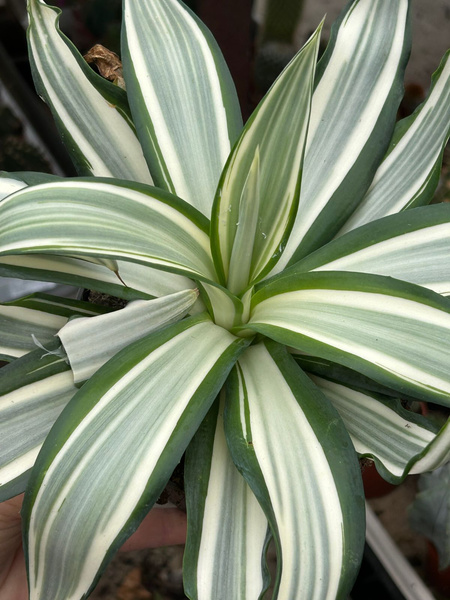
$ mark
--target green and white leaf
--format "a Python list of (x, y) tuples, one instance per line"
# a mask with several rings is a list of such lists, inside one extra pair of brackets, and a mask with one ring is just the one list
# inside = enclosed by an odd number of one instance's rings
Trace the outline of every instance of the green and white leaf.
[(74, 316), (89, 317), (112, 311), (111, 308), (99, 306), (91, 303), (44, 294), (38, 293), (0, 305), (0, 330), (1, 334), (0, 349), (0, 357), (4, 360), (10, 360), (22, 356), (28, 352), (35, 349), (38, 344), (44, 345), (52, 341), (60, 329), (66, 324), (68, 319)]
[[(157, 499), (193, 435), (200, 425), (235, 361), (248, 343), (212, 323), (206, 315), (186, 319), (156, 334), (151, 334), (124, 349), (97, 372), (79, 391), (65, 409), (47, 438), (32, 474), (24, 503), (23, 514), (28, 560), (30, 599), (56, 597), (68, 600), (80, 600), (89, 593), (112, 554), (134, 530)], [(86, 510), (80, 512), (80, 497)]]
[(17, 358), (26, 354), (32, 350), (36, 349), (36, 340), (41, 344), (45, 345), (52, 341), (57, 332), (66, 324), (68, 318), (42, 310), (36, 310), (18, 306), (4, 305), (0, 305), (0, 360), (9, 360)]
[(441, 467), (450, 461), (450, 419), (446, 422), (421, 458), (415, 463), (411, 469), (411, 474), (415, 474), (424, 473)]
[(448, 366), (450, 359), (450, 301), (431, 291), (411, 284), (386, 277), (356, 273), (343, 273), (334, 271), (290, 276), (277, 280), (261, 289), (253, 298), (252, 317), (245, 327), (268, 336), (279, 342), (296, 348), (305, 353), (338, 363), (355, 370), (400, 393), (450, 406), (450, 377)]
[(238, 323), (241, 323), (245, 308), (242, 300), (231, 293), (225, 288), (214, 285), (199, 282), (199, 288), (202, 293), (202, 298), (208, 311), (215, 323), (229, 330)]
[(58, 256), (35, 254), (0, 256), (0, 275), (20, 278), (25, 280), (35, 279), (73, 285), (82, 288), (91, 289), (128, 300), (158, 297), (195, 286), (193, 282), (186, 277), (165, 272), (141, 264), (117, 260), (119, 274), (122, 281), (118, 279), (117, 275), (104, 267), (89, 263), (83, 260)]
[(129, 114), (125, 92), (96, 74), (87, 64), (73, 45), (61, 32), (58, 24), (61, 11), (40, 0), (27, 0), (30, 23), (28, 34), (30, 60), (36, 87), (39, 94), (50, 107), (64, 142), (80, 174), (134, 180), (149, 184), (153, 182), (146, 163)]
[[(293, 348), (289, 348), (289, 352), (301, 369), (310, 375), (314, 375), (352, 388), (393, 398), (398, 398), (398, 392), (388, 387), (384, 386), (360, 373), (351, 369), (325, 359), (307, 355)], [(402, 396), (405, 400), (408, 396)]]
[[(216, 243), (212, 239), (212, 249), (214, 250), (223, 238), (227, 239), (227, 229), (235, 233), (229, 256), (224, 258), (229, 260), (223, 264), (219, 259), (219, 270), (227, 267), (227, 288), (233, 293), (239, 295), (247, 288), (251, 280), (253, 251), (256, 240), (261, 234), (258, 229), (261, 199), (260, 154), (258, 145), (254, 157), (240, 195), (237, 220), (230, 229), (230, 211), (226, 209), (225, 216), (221, 217), (219, 205), (218, 229), (223, 232), (223, 236), (217, 235)], [(230, 203), (229, 208), (234, 208)], [(225, 222), (225, 227), (220, 226)]]
[[(438, 429), (425, 418), (403, 409), (399, 401), (385, 398), (347, 387), (316, 376), (310, 376), (312, 380), (338, 411), (349, 433), (356, 451), (361, 456), (374, 459), (378, 469), (382, 475), (393, 483), (398, 483), (407, 475), (425, 453), (428, 453), (437, 442), (437, 436), (443, 436), (444, 432), (438, 434)], [(448, 433), (445, 437), (448, 445)]]
[(239, 360), (230, 391), (225, 420), (225, 430), (233, 459), (255, 493), (266, 513), (277, 545), (279, 571), (274, 596), (278, 600), (291, 600), (295, 598), (333, 599), (347, 597), (357, 573), (364, 543), (364, 508), (362, 484), (358, 462), (346, 430), (336, 411), (280, 345), (270, 342), (250, 347)]
[(5, 305), (22, 307), (35, 310), (40, 310), (49, 314), (59, 315), (68, 318), (75, 316), (87, 316), (91, 317), (107, 313), (112, 312), (113, 308), (107, 306), (103, 306), (88, 302), (37, 292), (21, 298), (5, 303)]
[(215, 275), (210, 252), (207, 220), (191, 207), (179, 199), (161, 190), (143, 185), (106, 179), (86, 180), (74, 180), (40, 185), (20, 190), (0, 203), (0, 254), (44, 253), (126, 260), (205, 279), (214, 279)]
[(123, 309), (106, 315), (102, 315), (92, 318), (79, 318), (70, 320), (58, 333), (73, 372), (74, 380), (76, 384), (87, 380), (104, 364), (120, 350), (135, 341), (142, 338), (150, 333), (163, 328), (176, 322), (186, 315), (196, 301), (198, 294), (198, 290), (188, 290), (149, 301), (139, 300), (131, 303)]
[(403, 95), (403, 75), (410, 49), (409, 0), (355, 0), (348, 4), (333, 27), (331, 41), (318, 66), (317, 82), (313, 97), (303, 172), (301, 196), (296, 220), (285, 250), (273, 273), (279, 272), (289, 263), (295, 262), (331, 239), (363, 198), (386, 151), (395, 123), (397, 108)]
[(431, 199), (439, 181), (443, 154), (450, 135), (450, 50), (444, 57), (439, 68), (433, 76), (432, 87), (426, 100), (412, 115), (398, 123), (387, 155), (377, 171), (372, 184), (362, 202), (340, 231), (340, 235), (364, 224), (387, 215), (396, 213), (420, 204), (427, 204)]
[[(25, 356), (2, 368), (0, 380), (0, 502), (25, 491), (30, 471), (34, 464), (36, 457), (47, 434), (66, 404), (77, 391), (70, 368), (63, 359), (53, 354), (44, 354), (41, 349), (37, 349)], [(49, 351), (56, 351), (60, 344), (54, 340), (49, 346)]]
[(19, 184), (25, 184), (25, 186), (30, 186), (52, 182), (61, 181), (65, 178), (52, 174), (32, 171), (16, 171), (14, 172), (0, 171), (0, 187), (3, 180), (11, 180), (11, 183), (16, 182)]
[(225, 438), (223, 421), (224, 393), (221, 403), (217, 401), (188, 447), (185, 462), (185, 486), (188, 520), (188, 534), (184, 556), (184, 589), (187, 596), (193, 600), (228, 600), (233, 597), (245, 600), (258, 600), (267, 586), (268, 573), (262, 570), (267, 541), (268, 526), (267, 519), (247, 483), (237, 470), (231, 458)]
[(191, 204), (209, 217), (213, 200), (220, 174), (242, 126), (239, 106), (233, 82), (219, 48), (210, 32), (185, 5), (177, 0), (142, 0), (138, 2), (125, 0), (124, 5), (122, 40), (122, 55), (124, 66), (124, 74), (134, 119), (142, 146), (156, 185), (172, 192)]
[(402, 213), (383, 218), (367, 224), (333, 241), (290, 268), (288, 272), (323, 271), (349, 271), (378, 274), (396, 278), (423, 286), (445, 295), (450, 295), (450, 204), (439, 204), (431, 206), (416, 208), (408, 211), (408, 218)]
[(310, 39), (278, 78), (250, 118), (232, 152), (220, 179), (212, 215), (211, 231), (213, 254), (218, 270), (232, 293), (240, 294), (257, 278), (269, 270), (278, 259), (286, 242), (297, 211), (300, 189), (304, 151), (308, 127), (313, 83), (321, 30), (321, 25)]

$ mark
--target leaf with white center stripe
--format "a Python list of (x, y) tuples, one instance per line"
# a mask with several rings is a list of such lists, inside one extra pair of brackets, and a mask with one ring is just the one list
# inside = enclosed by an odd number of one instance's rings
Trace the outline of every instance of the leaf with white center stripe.
[(44, 294), (38, 294), (0, 305), (0, 331), (1, 335), (0, 348), (0, 359), (9, 360), (19, 357), (36, 348), (37, 343), (44, 345), (52, 341), (57, 333), (67, 322), (70, 317), (77, 316), (96, 315), (110, 311), (111, 309), (80, 301), (64, 299)]
[(72, 285), (101, 292), (128, 300), (143, 298), (158, 297), (195, 286), (193, 282), (186, 277), (161, 271), (141, 264), (117, 260), (119, 274), (122, 281), (118, 279), (117, 275), (104, 267), (78, 259), (50, 255), (28, 254), (29, 255), (5, 256), (0, 257), (0, 277), (13, 277), (27, 280), (31, 279)]
[(27, 186), (25, 182), (19, 180), (12, 176), (10, 178), (7, 173), (0, 175), (0, 201), (11, 194)]
[(381, 276), (356, 273), (326, 272), (315, 272), (301, 275), (287, 276), (265, 286), (254, 297), (251, 317), (245, 328), (259, 332), (308, 354), (344, 365), (404, 394), (450, 406), (450, 376), (448, 366), (450, 359), (450, 301), (431, 291), (412, 284)]
[(397, 109), (403, 94), (403, 76), (410, 49), (410, 19), (409, 0), (353, 0), (347, 6), (333, 27), (330, 43), (317, 68), (317, 82), (313, 97), (309, 130), (304, 162), (300, 202), (296, 220), (285, 250), (273, 272), (279, 272), (289, 263), (295, 262), (331, 239), (363, 198), (385, 153), (394, 129)]
[(299, 198), (304, 150), (308, 128), (313, 83), (321, 30), (321, 25), (278, 78), (250, 118), (230, 156), (220, 180), (212, 214), (211, 231), (213, 254), (217, 269), (229, 289), (236, 294), (243, 293), (250, 283), (269, 270), (279, 258), (295, 218)]
[[(2, 368), (0, 379), (0, 502), (25, 491), (30, 471), (46, 436), (66, 404), (77, 391), (70, 368), (64, 359), (53, 354), (46, 354), (39, 348), (25, 356)], [(61, 342), (55, 340), (47, 345), (50, 352), (56, 351)]]
[(74, 380), (76, 384), (87, 380), (104, 364), (121, 349), (133, 342), (151, 333), (178, 321), (187, 314), (197, 299), (198, 295), (198, 290), (187, 290), (156, 299), (147, 301), (142, 300), (133, 302), (123, 309), (106, 315), (102, 315), (92, 318), (80, 318), (71, 320), (58, 332), (58, 336), (62, 343), (73, 372)]
[(433, 441), (427, 448), (420, 459), (412, 467), (410, 471), (411, 474), (415, 474), (424, 473), (441, 467), (450, 461), (450, 420), (449, 418), (445, 424), (438, 433)]
[(279, 278), (288, 273), (300, 273), (310, 271), (348, 271), (378, 274), (396, 278), (423, 286), (445, 295), (450, 295), (450, 204), (439, 204), (410, 210), (406, 214), (402, 213), (383, 218), (367, 224), (331, 242), (285, 271)]
[(215, 275), (210, 250), (207, 219), (192, 207), (168, 193), (149, 186), (107, 179), (84, 180), (75, 179), (54, 183), (44, 184), (20, 190), (0, 203), (0, 254), (40, 253), (120, 259), (144, 264), (165, 270), (214, 281)]
[[(372, 392), (393, 398), (398, 398), (398, 392), (388, 387), (382, 385), (358, 372), (328, 360), (307, 355), (293, 348), (289, 348), (290, 353), (302, 370), (311, 375), (315, 375), (335, 382), (336, 383), (366, 391), (367, 392)], [(404, 394), (402, 398), (408, 398)]]
[(210, 32), (185, 5), (177, 0), (142, 0), (138, 2), (125, 0), (122, 37), (122, 54), (125, 78), (131, 107), (141, 143), (156, 185), (172, 192), (191, 204), (209, 217), (212, 203), (220, 174), (242, 126), (239, 106), (233, 82), (219, 48)]
[(67, 317), (57, 315), (41, 310), (36, 310), (18, 306), (0, 305), (0, 360), (10, 360), (20, 357), (36, 348), (36, 344), (35, 340), (44, 345), (52, 341), (57, 332), (67, 323)]
[[(79, 600), (86, 597), (112, 555), (136, 528), (157, 499), (193, 435), (201, 423), (236, 360), (248, 343), (212, 323), (207, 316), (188, 318), (156, 334), (151, 334), (124, 349), (99, 370), (77, 393), (56, 422), (44, 445), (33, 470), (24, 503), (23, 513), (28, 560), (30, 599), (57, 598), (63, 600)], [(80, 497), (86, 509), (80, 512)]]
[(362, 202), (338, 234), (340, 235), (370, 221), (422, 204), (427, 204), (431, 199), (439, 181), (444, 150), (450, 135), (450, 50), (444, 57), (439, 68), (433, 76), (431, 89), (425, 102), (409, 117), (398, 123), (387, 155), (377, 171), (372, 184)]
[(279, 569), (274, 599), (283, 600), (302, 598), (321, 600), (347, 597), (357, 573), (364, 545), (364, 500), (359, 465), (349, 437), (337, 412), (281, 346), (269, 342), (250, 347), (241, 357), (232, 377), (225, 417), (225, 431), (234, 461), (245, 477), (266, 512), (277, 546)]
[(20, 306), (28, 309), (39, 310), (51, 314), (63, 316), (69, 318), (75, 315), (83, 317), (91, 317), (111, 312), (115, 309), (111, 307), (99, 305), (89, 302), (68, 298), (64, 298), (53, 295), (37, 292), (4, 304), (10, 306)]
[(0, 202), (4, 198), (13, 193), (30, 185), (36, 185), (41, 183), (45, 183), (53, 181), (59, 181), (63, 178), (53, 175), (44, 173), (32, 172), (12, 172), (0, 171)]
[(186, 595), (193, 600), (228, 600), (232, 598), (243, 600), (259, 600), (268, 583), (268, 571), (262, 569), (268, 536), (268, 524), (263, 512), (247, 483), (237, 470), (231, 458), (225, 438), (223, 422), (224, 393), (221, 402), (217, 401), (188, 447), (185, 462), (185, 485), (188, 520), (188, 534), (184, 556), (184, 587)]
[[(400, 401), (350, 388), (316, 376), (310, 376), (312, 380), (338, 411), (349, 433), (355, 448), (360, 456), (373, 459), (381, 475), (392, 483), (398, 483), (404, 479), (419, 462), (431, 452), (435, 455), (436, 444), (449, 443), (449, 436), (447, 424), (439, 433), (439, 428), (427, 419), (402, 408)], [(439, 461), (434, 464), (425, 458), (432, 469), (439, 466)]]
[(208, 311), (215, 323), (229, 330), (238, 323), (242, 323), (242, 318), (244, 311), (244, 306), (242, 300), (232, 294), (225, 288), (220, 287), (199, 282), (199, 288), (202, 293), (203, 300)]
[(30, 61), (37, 91), (50, 107), (66, 147), (80, 174), (134, 180), (150, 184), (152, 180), (131, 120), (125, 92), (99, 76), (90, 68), (70, 41), (61, 33), (58, 24), (61, 11), (46, 4), (41, 0), (27, 0), (30, 23), (28, 34)]

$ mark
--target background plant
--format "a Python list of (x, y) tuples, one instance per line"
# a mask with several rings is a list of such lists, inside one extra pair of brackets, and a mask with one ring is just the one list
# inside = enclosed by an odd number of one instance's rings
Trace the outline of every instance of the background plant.
[(47, 280), (103, 291), (134, 302), (113, 313), (94, 305), (39, 295), (1, 305), (1, 355), (12, 363), (0, 371), (1, 499), (27, 490), (23, 513), (31, 598), (81, 599), (89, 593), (106, 563), (151, 508), (184, 452), (189, 527), (185, 563), (185, 589), (189, 598), (260, 598), (268, 584), (264, 556), (269, 538), (274, 537), (279, 560), (273, 598), (346, 598), (358, 570), (364, 539), (364, 503), (357, 455), (373, 457), (382, 475), (397, 483), (409, 473), (434, 469), (449, 460), (448, 423), (438, 431), (428, 420), (405, 411), (397, 397), (410, 397), (449, 406), (450, 308), (450, 206), (427, 206), (435, 189), (450, 123), (450, 66), (447, 53), (434, 76), (428, 98), (409, 119), (394, 124), (410, 45), (408, 0), (362, 0), (349, 2), (335, 25), (328, 48), (316, 68), (320, 27), (281, 75), (243, 128), (232, 80), (211, 34), (178, 0), (124, 0), (122, 54), (126, 93), (93, 73), (58, 27), (58, 12), (40, 0), (29, 0), (29, 47), (37, 90), (50, 107), (81, 177), (65, 180), (41, 174), (5, 174), (1, 181), (0, 226), (0, 274)]

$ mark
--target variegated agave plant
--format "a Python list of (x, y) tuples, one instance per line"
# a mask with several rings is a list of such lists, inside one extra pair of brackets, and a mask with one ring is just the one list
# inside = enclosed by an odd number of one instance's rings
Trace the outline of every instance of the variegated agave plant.
[(0, 225), (1, 275), (78, 285), (133, 301), (124, 310), (103, 313), (96, 305), (38, 295), (1, 305), (1, 354), (12, 363), (1, 370), (0, 475), (2, 500), (25, 490), (24, 522), (31, 600), (79, 600), (89, 593), (106, 563), (154, 504), (184, 452), (189, 529), (185, 562), (185, 590), (190, 599), (261, 599), (268, 579), (264, 556), (271, 535), (279, 558), (273, 599), (345, 599), (358, 569), (364, 540), (364, 501), (357, 455), (373, 457), (384, 478), (397, 483), (410, 472), (428, 471), (449, 460), (450, 433), (403, 409), (398, 396), (450, 405), (450, 224), (450, 205), (427, 206), (436, 187), (450, 120), (450, 62), (447, 54), (434, 76), (428, 97), (412, 116), (394, 125), (410, 45), (409, 0), (352, 0), (335, 24), (326, 53), (316, 66), (320, 27), (288, 66), (243, 128), (234, 87), (217, 45), (201, 22), (178, 0), (124, 0), (122, 55), (126, 92), (94, 74), (58, 28), (58, 12), (40, 0), (29, 0), (29, 49), (38, 92), (46, 100), (82, 178), (66, 179), (31, 173), (3, 174)]

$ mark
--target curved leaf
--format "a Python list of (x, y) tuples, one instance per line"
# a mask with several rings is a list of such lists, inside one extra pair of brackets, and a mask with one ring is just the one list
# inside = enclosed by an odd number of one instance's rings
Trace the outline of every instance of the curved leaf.
[(217, 268), (232, 293), (240, 294), (257, 278), (269, 270), (280, 256), (296, 214), (299, 198), (304, 150), (308, 128), (313, 83), (321, 29), (321, 25), (310, 39), (281, 74), (251, 116), (231, 154), (220, 179), (212, 214), (211, 232), (213, 255)]
[(0, 177), (0, 201), (11, 194), (27, 186), (27, 184), (19, 179), (15, 178), (13, 175), (9, 176), (9, 174), (5, 172), (1, 172)]
[(53, 341), (54, 337), (66, 323), (68, 319), (75, 316), (80, 317), (92, 316), (110, 312), (111, 308), (98, 306), (92, 303), (62, 298), (46, 294), (37, 293), (8, 303), (0, 304), (0, 358), (8, 360), (19, 357), (35, 349), (38, 344), (44, 345)]
[(176, 322), (186, 315), (198, 297), (198, 290), (187, 290), (153, 300), (143, 301), (136, 301), (128, 305), (123, 309), (106, 315), (102, 315), (92, 318), (79, 318), (68, 322), (57, 334), (62, 343), (72, 370), (75, 383), (79, 383), (87, 380), (104, 364), (121, 349), (133, 342), (151, 333)]
[[(154, 269), (145, 265), (117, 260), (119, 280), (117, 275), (104, 267), (78, 259), (59, 256), (32, 254), (0, 257), (0, 276), (20, 278), (24, 280), (34, 279), (72, 285), (101, 292), (128, 300), (157, 297), (195, 286), (195, 283), (186, 277)], [(22, 287), (24, 282), (19, 282)]]
[[(45, 353), (37, 348), (25, 356), (2, 368), (0, 380), (0, 502), (10, 498), (25, 491), (29, 474), (45, 438), (59, 415), (72, 396), (77, 392), (70, 369), (65, 360), (53, 354)], [(49, 351), (56, 351), (60, 342), (52, 341), (48, 346)]]
[(294, 265), (279, 276), (310, 271), (350, 271), (377, 274), (396, 278), (423, 286), (445, 295), (450, 295), (450, 204), (440, 204), (409, 210), (407, 214), (402, 213), (383, 218), (367, 224), (333, 241)]
[[(386, 398), (344, 386), (316, 376), (310, 376), (313, 381), (330, 401), (339, 413), (349, 433), (355, 448), (359, 455), (373, 459), (381, 475), (392, 483), (399, 483), (411, 472), (420, 472), (418, 465), (419, 461), (435, 449), (437, 442), (440, 446), (444, 440), (449, 441), (448, 426), (441, 431), (428, 420), (402, 408), (400, 401)], [(429, 467), (436, 468), (441, 463), (428, 461)]]
[(177, 0), (142, 0), (138, 2), (125, 0), (122, 39), (122, 51), (125, 81), (130, 94), (130, 102), (140, 139), (156, 185), (168, 190), (187, 201), (209, 217), (212, 203), (221, 171), (241, 127), (240, 111), (234, 86), (218, 46), (209, 31), (185, 5)]
[[(127, 347), (106, 364), (79, 391), (65, 409), (47, 438), (31, 476), (24, 504), (23, 513), (27, 550), (30, 597), (78, 600), (87, 596), (112, 554), (136, 528), (158, 497), (194, 433), (202, 421), (236, 359), (248, 343), (214, 325), (205, 315), (186, 319), (156, 334), (152, 334)], [(80, 511), (80, 497), (86, 510)]]
[(191, 207), (175, 197), (155, 188), (107, 179), (84, 180), (76, 179), (36, 186), (21, 190), (0, 203), (0, 254), (43, 253), (122, 259), (205, 279), (214, 279), (214, 269), (209, 249), (208, 222)]
[(185, 464), (185, 486), (188, 517), (188, 534), (184, 556), (184, 591), (191, 600), (228, 600), (233, 597), (242, 600), (258, 600), (267, 586), (267, 572), (262, 573), (263, 557), (266, 548), (268, 524), (263, 512), (251, 490), (234, 465), (227, 446), (223, 426), (223, 397), (221, 403), (216, 402), (188, 447)]
[(28, 0), (30, 23), (28, 34), (30, 60), (37, 91), (50, 107), (64, 142), (80, 174), (129, 179), (151, 184), (152, 180), (129, 116), (126, 95), (122, 90), (97, 75), (87, 64), (70, 41), (60, 32), (58, 24), (61, 10), (46, 5), (42, 0)]
[(253, 298), (253, 308), (250, 320), (244, 327), (264, 334), (284, 344), (295, 347), (303, 352), (344, 365), (404, 394), (450, 406), (450, 377), (448, 366), (450, 359), (450, 301), (435, 293), (420, 287), (386, 277), (356, 273), (324, 272), (285, 277), (265, 286)]
[(319, 600), (347, 597), (357, 573), (364, 543), (364, 500), (359, 465), (348, 435), (337, 413), (282, 347), (271, 342), (252, 346), (240, 357), (229, 394), (225, 424), (227, 438), (233, 458), (265, 510), (277, 545), (279, 565), (279, 579), (274, 596), (278, 600), (291, 600), (295, 598), (313, 598)]
[(330, 43), (318, 67), (317, 83), (312, 102), (311, 115), (303, 172), (301, 196), (297, 217), (285, 250), (273, 272), (279, 272), (289, 263), (295, 262), (331, 239), (364, 196), (386, 151), (395, 123), (397, 109), (403, 94), (403, 76), (410, 49), (410, 21), (409, 0), (352, 0), (346, 7), (333, 27)]
[(444, 149), (450, 136), (450, 50), (444, 57), (439, 68), (433, 76), (432, 85), (427, 99), (411, 116), (398, 123), (387, 155), (376, 172), (373, 182), (362, 202), (340, 231), (340, 235), (365, 223), (421, 204), (426, 204), (431, 200), (439, 180)]
[(68, 318), (75, 316), (84, 317), (88, 316), (91, 317), (111, 312), (115, 309), (111, 307), (99, 305), (90, 302), (60, 297), (54, 295), (37, 292), (26, 296), (4, 304), (4, 305), (23, 307), (27, 309), (40, 310), (49, 314), (59, 315)]
[(32, 350), (36, 349), (36, 344), (35, 340), (44, 345), (52, 341), (55, 335), (67, 321), (67, 317), (58, 315), (44, 310), (36, 310), (18, 306), (4, 305), (0, 305), (0, 360), (8, 360), (22, 356)]
[[(325, 359), (307, 355), (293, 348), (289, 348), (289, 352), (301, 369), (310, 375), (314, 375), (320, 378), (324, 378), (335, 383), (371, 393), (372, 392), (392, 398), (398, 398), (398, 392), (375, 381), (367, 377), (356, 371)], [(405, 395), (404, 398), (410, 400)]]

